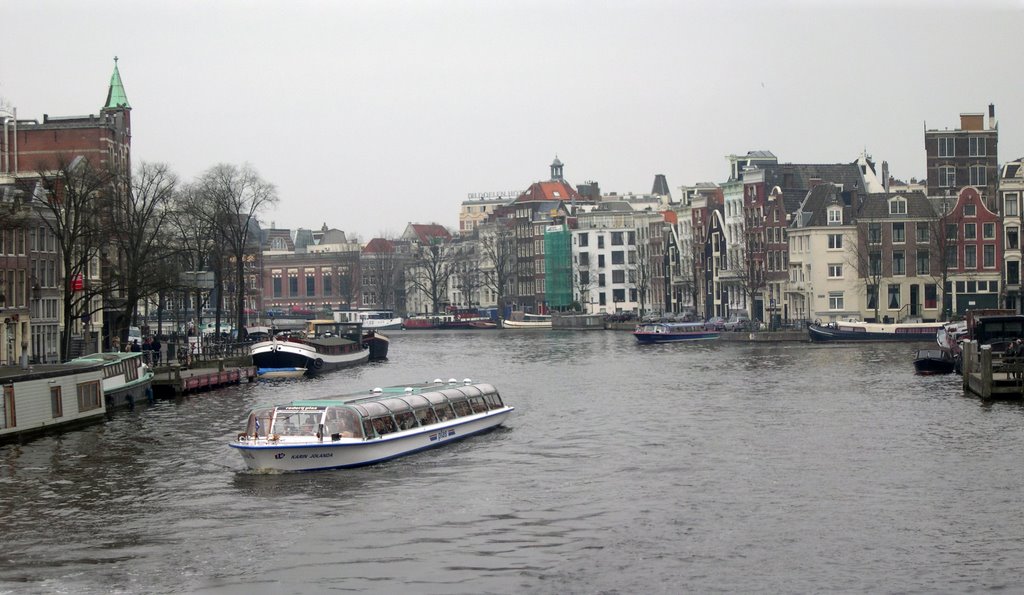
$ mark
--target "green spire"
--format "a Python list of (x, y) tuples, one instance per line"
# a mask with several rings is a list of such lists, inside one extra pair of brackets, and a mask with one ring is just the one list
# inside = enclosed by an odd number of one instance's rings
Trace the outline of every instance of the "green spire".
[(115, 55), (114, 59), (115, 63), (114, 70), (111, 77), (106, 103), (104, 109), (130, 108), (120, 76), (117, 64), (118, 59)]

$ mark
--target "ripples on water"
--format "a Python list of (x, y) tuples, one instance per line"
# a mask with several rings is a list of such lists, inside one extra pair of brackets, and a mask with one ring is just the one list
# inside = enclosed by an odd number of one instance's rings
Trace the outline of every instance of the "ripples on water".
[[(399, 332), (393, 337), (391, 361), (304, 381), (258, 383), (119, 413), (109, 423), (0, 450), (0, 506), (5, 550), (0, 559), (0, 589), (15, 592), (204, 592), (257, 593), (326, 591), (445, 593), (571, 592), (957, 592), (982, 589), (1023, 590), (1022, 409), (1018, 403), (985, 403), (963, 396), (954, 378), (913, 376), (910, 347), (886, 345), (832, 346), (724, 343), (638, 346), (626, 332)], [(504, 427), (490, 434), (370, 468), (270, 476), (244, 471), (239, 455), (227, 447), (252, 405), (440, 377), (492, 381), (517, 410)]]

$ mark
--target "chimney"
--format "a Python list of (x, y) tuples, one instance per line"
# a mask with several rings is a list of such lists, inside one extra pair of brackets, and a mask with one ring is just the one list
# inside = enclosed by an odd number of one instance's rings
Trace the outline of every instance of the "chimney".
[(990, 103), (988, 107), (989, 125), (989, 130), (994, 130), (996, 126), (995, 113), (995, 108), (993, 103)]
[(882, 171), (883, 188), (884, 192), (889, 193), (890, 183), (889, 167), (887, 161), (883, 161), (881, 169)]

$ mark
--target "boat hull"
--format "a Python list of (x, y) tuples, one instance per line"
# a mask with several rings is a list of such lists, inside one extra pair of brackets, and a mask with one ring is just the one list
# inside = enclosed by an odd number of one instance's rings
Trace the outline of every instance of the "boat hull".
[(548, 330), (552, 329), (552, 324), (550, 320), (545, 322), (522, 321), (502, 320), (502, 328), (507, 329), (527, 329)]
[(898, 325), (878, 325), (879, 330), (870, 330), (866, 327), (848, 327), (840, 326), (834, 327), (823, 325), (812, 324), (808, 326), (810, 340), (816, 342), (848, 342), (852, 341), (919, 342), (925, 341), (932, 342), (936, 341), (936, 334), (942, 325), (935, 325), (931, 327), (914, 327), (912, 332), (900, 332)]
[(370, 353), (369, 349), (362, 348), (345, 353), (335, 354), (320, 353), (314, 346), (294, 341), (277, 341), (273, 340), (254, 344), (251, 351), (253, 363), (258, 369), (304, 369), (307, 375), (316, 375), (338, 369), (364, 364), (369, 360)]
[(953, 359), (934, 358), (920, 358), (914, 360), (914, 364), (916, 373), (921, 375), (944, 374), (950, 374), (954, 372), (955, 362)]
[(262, 440), (255, 444), (244, 442), (233, 442), (229, 446), (238, 449), (247, 467), (252, 470), (273, 472), (308, 471), (366, 466), (437, 447), (475, 435), (492, 430), (503, 423), (513, 407), (499, 409), (446, 423), (440, 423), (399, 432), (368, 440), (342, 438), (336, 441), (296, 444), (273, 444)]
[(633, 333), (639, 344), (648, 344), (678, 342), (720, 339), (720, 333), (716, 331), (706, 331), (702, 332), (672, 333)]

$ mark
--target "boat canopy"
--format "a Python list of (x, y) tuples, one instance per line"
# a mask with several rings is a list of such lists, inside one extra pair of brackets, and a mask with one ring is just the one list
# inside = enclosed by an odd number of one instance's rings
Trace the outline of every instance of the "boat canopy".
[(405, 388), (403, 393), (385, 392), (381, 389), (375, 389), (367, 396), (298, 401), (285, 405), (255, 409), (250, 413), (245, 435), (261, 438), (296, 436), (338, 439), (344, 438), (371, 439), (390, 433), (420, 427), (503, 408), (504, 404), (496, 389), (492, 385), (480, 384), (445, 388), (417, 393), (413, 387)]

